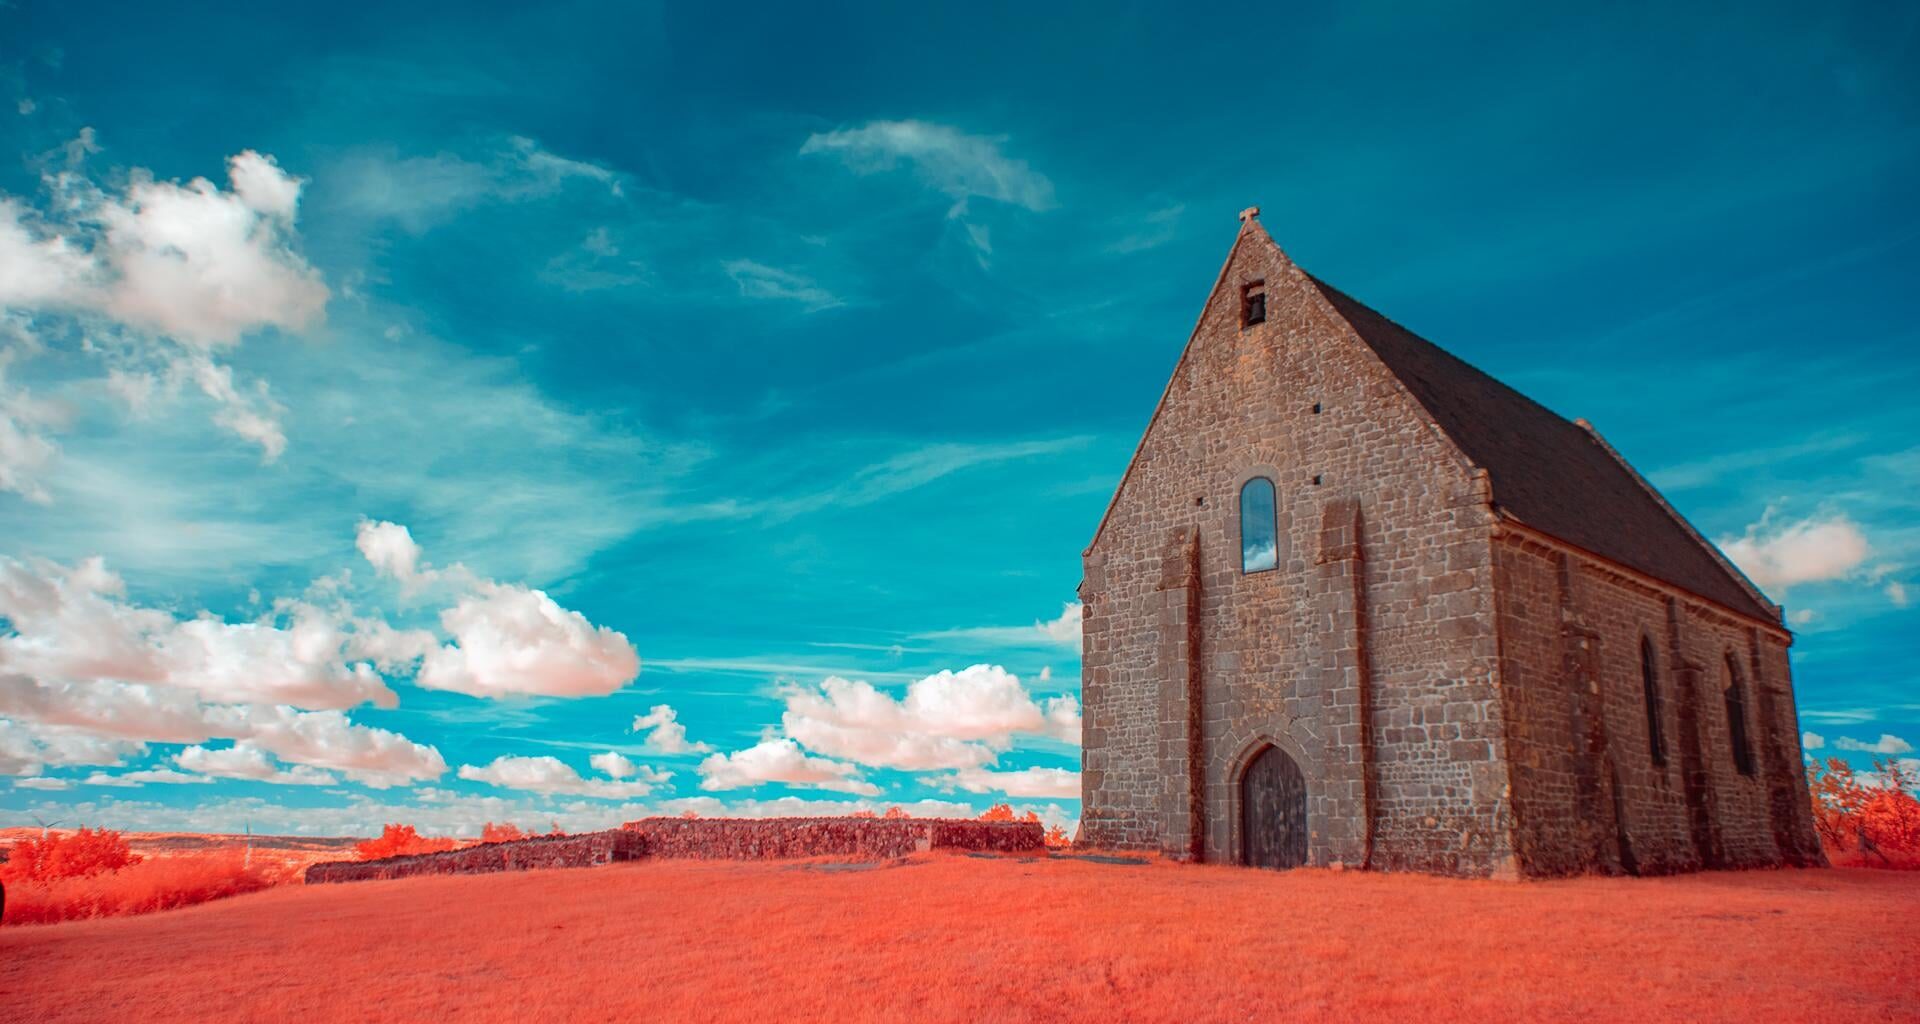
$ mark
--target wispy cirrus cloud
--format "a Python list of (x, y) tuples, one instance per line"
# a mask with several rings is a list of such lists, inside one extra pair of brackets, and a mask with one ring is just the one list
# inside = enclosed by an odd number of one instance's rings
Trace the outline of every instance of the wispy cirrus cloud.
[(972, 626), (914, 634), (914, 640), (957, 642), (985, 647), (1008, 646), (1026, 647), (1059, 645), (1077, 649), (1081, 643), (1084, 609), (1080, 601), (1064, 602), (1061, 613), (1052, 619), (1038, 620), (1029, 626)]
[(800, 148), (801, 155), (830, 155), (838, 158), (857, 174), (872, 174), (907, 167), (927, 185), (955, 200), (955, 212), (963, 212), (969, 199), (984, 198), (1041, 212), (1055, 206), (1054, 184), (1025, 161), (1005, 153), (1006, 137), (970, 134), (952, 126), (910, 119), (869, 121), (865, 125), (812, 134)]
[(522, 136), (509, 136), (482, 147), (483, 152), (471, 156), (445, 151), (428, 155), (402, 156), (395, 150), (365, 151), (351, 155), (328, 169), (333, 198), (342, 208), (372, 218), (394, 222), (412, 233), (424, 232), (457, 213), (490, 202), (520, 202), (550, 197), (577, 183), (600, 190), (613, 200), (624, 197), (626, 176), (610, 166), (555, 154), (536, 140)]
[(846, 304), (842, 299), (803, 275), (745, 259), (725, 261), (721, 266), (736, 285), (742, 297), (793, 302), (809, 313), (840, 307)]

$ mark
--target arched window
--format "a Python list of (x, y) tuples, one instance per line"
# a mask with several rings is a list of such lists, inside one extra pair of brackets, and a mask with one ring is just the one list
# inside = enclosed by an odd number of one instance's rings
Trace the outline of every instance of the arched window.
[(1278, 538), (1275, 489), (1271, 479), (1256, 477), (1244, 483), (1240, 495), (1240, 527), (1243, 573), (1252, 573), (1275, 569), (1278, 565)]
[(1724, 697), (1733, 757), (1737, 770), (1744, 775), (1754, 775), (1754, 764), (1749, 738), (1744, 686), (1737, 664), (1732, 654), (1725, 655), (1726, 683)]
[(1661, 703), (1657, 675), (1658, 669), (1653, 644), (1649, 638), (1643, 637), (1641, 648), (1641, 665), (1650, 754), (1654, 765), (1665, 766), (1666, 754), (1662, 722)]

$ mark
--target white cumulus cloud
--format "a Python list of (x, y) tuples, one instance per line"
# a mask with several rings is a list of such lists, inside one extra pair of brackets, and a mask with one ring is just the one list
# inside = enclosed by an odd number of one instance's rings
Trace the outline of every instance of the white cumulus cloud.
[(175, 765), (184, 770), (215, 778), (236, 779), (290, 785), (337, 785), (339, 780), (331, 773), (303, 764), (285, 768), (276, 765), (266, 751), (251, 743), (241, 742), (226, 748), (214, 749), (197, 745), (186, 748), (174, 757)]
[(1813, 516), (1792, 523), (1772, 524), (1769, 516), (1750, 526), (1742, 537), (1720, 539), (1721, 548), (1760, 588), (1780, 593), (1797, 584), (1838, 579), (1850, 573), (1869, 556), (1868, 542), (1861, 529), (1843, 514)]
[(1068, 695), (1037, 702), (1014, 675), (999, 666), (979, 664), (957, 672), (943, 671), (910, 684), (904, 697), (897, 699), (865, 682), (830, 677), (816, 688), (792, 687), (786, 692), (782, 731), (811, 750), (864, 765), (909, 770), (956, 769), (988, 765), (1022, 733), (1078, 744), (1082, 720), (1078, 700)]
[[(330, 293), (321, 276), (298, 251), (294, 223), (303, 182), (281, 169), (272, 157), (248, 149), (228, 159), (228, 190), (205, 178), (173, 183), (136, 169), (119, 192), (101, 188), (80, 171), (78, 162), (95, 149), (89, 129), (76, 141), (71, 169), (45, 177), (46, 199), (38, 205), (0, 194), (0, 312), (70, 318), (86, 339), (85, 352), (108, 361), (117, 382), (140, 382), (138, 391), (149, 398), (161, 382), (173, 393), (184, 385), (196, 388), (216, 406), (215, 423), (258, 446), (270, 462), (287, 446), (277, 407), (260, 381), (242, 386), (213, 354), (264, 328), (303, 331), (322, 320)], [(25, 461), (44, 463), (51, 456), (50, 441), (22, 428), (18, 411), (0, 410), (0, 486), (43, 501), (45, 494), (8, 481)]]
[(441, 612), (440, 624), (452, 641), (426, 651), (415, 680), (419, 686), (483, 697), (530, 695), (573, 697), (605, 695), (623, 687), (639, 674), (639, 657), (623, 633), (591, 623), (580, 613), (562, 607), (540, 589), (482, 579), (459, 563), (440, 570), (421, 561), (421, 549), (404, 525), (385, 521), (363, 521), (356, 528), (356, 547), (379, 574), (410, 584), (442, 583), (460, 594), (455, 604)]
[(1897, 736), (1883, 733), (1877, 740), (1869, 743), (1846, 737), (1836, 739), (1833, 745), (1837, 749), (1886, 755), (1910, 753), (1914, 749), (1911, 745)]
[[(608, 770), (609, 779), (585, 778), (565, 763), (552, 756), (500, 756), (486, 766), (462, 765), (458, 772), (460, 778), (506, 788), (549, 794), (575, 795), (601, 799), (628, 799), (647, 795), (671, 778), (671, 774), (623, 761), (613, 767), (625, 769), (629, 778)], [(605, 764), (604, 759), (596, 757), (596, 761)]]
[(623, 633), (594, 625), (578, 612), (562, 608), (544, 592), (521, 586), (487, 582), (441, 614), (441, 624), (454, 640), (426, 655), (416, 680), (420, 686), (483, 696), (530, 694), (553, 696), (588, 696), (609, 694), (631, 682), (639, 671), (639, 658)]
[(819, 757), (808, 756), (791, 738), (768, 738), (753, 747), (729, 753), (714, 753), (700, 764), (701, 788), (709, 791), (747, 788), (767, 783), (778, 783), (871, 796), (879, 794), (878, 787), (862, 779), (856, 766)]
[(645, 742), (648, 748), (663, 754), (707, 753), (713, 748), (703, 742), (689, 742), (685, 726), (678, 722), (676, 711), (669, 705), (662, 704), (651, 707), (648, 713), (634, 718), (630, 732), (646, 732)]
[(1023, 769), (1003, 771), (981, 768), (966, 768), (933, 780), (935, 784), (948, 789), (956, 788), (973, 793), (997, 792), (1019, 798), (1063, 798), (1078, 799), (1081, 795), (1081, 777), (1079, 771), (1044, 767), (1031, 767)]
[(69, 566), (43, 561), (22, 562), (0, 556), (0, 614), (10, 631), (0, 635), (0, 672), (16, 672), (54, 683), (114, 682), (153, 685), (194, 692), (216, 702), (272, 702), (308, 708), (348, 708), (366, 702), (392, 707), (397, 697), (368, 662), (358, 659), (352, 628), (311, 605), (296, 603), (254, 621), (231, 622), (206, 614), (187, 619), (128, 601), (124, 582), (97, 557)]

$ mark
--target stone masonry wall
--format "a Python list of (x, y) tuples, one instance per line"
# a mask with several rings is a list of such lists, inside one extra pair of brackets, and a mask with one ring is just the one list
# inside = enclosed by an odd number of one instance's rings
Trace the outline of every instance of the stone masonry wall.
[[(1083, 839), (1090, 844), (1230, 862), (1239, 859), (1239, 771), (1268, 744), (1287, 750), (1308, 778), (1309, 861), (1480, 875), (1503, 871), (1511, 863), (1503, 725), (1497, 697), (1489, 515), (1483, 482), (1431, 426), (1412, 400), (1255, 223), (1244, 231), (1105, 524), (1084, 558)], [(1242, 484), (1257, 475), (1275, 481), (1281, 542), (1278, 571), (1241, 573), (1237, 498)], [(1267, 321), (1241, 328), (1241, 288), (1265, 281)]]
[(963, 819), (797, 818), (745, 819), (691, 819), (655, 817), (630, 822), (615, 830), (482, 844), (452, 851), (368, 861), (321, 862), (309, 866), (304, 880), (310, 884), (435, 875), (592, 866), (654, 857), (741, 860), (835, 857), (855, 859), (891, 859), (931, 850), (1025, 853), (1045, 850), (1042, 825), (1034, 822), (987, 822)]
[(425, 875), (484, 873), (504, 871), (595, 866), (644, 856), (643, 838), (618, 829), (573, 835), (544, 837), (485, 844), (443, 852), (366, 861), (321, 862), (309, 866), (304, 877), (307, 884), (398, 878)]
[[(1503, 531), (1495, 546), (1505, 705), (1514, 790), (1515, 835), (1521, 870), (1528, 875), (1547, 876), (1593, 871), (1653, 874), (1721, 867), (1817, 863), (1782, 634), (1619, 571), (1610, 565), (1515, 531)], [(1730, 657), (1744, 685), (1754, 772), (1744, 775), (1736, 768), (1724, 694)], [(1655, 762), (1641, 671), (1641, 639), (1653, 643), (1665, 758)]]
[(863, 859), (890, 859), (931, 850), (1020, 853), (1044, 850), (1043, 826), (1032, 822), (987, 822), (967, 819), (801, 818), (745, 819), (691, 819), (656, 817), (626, 823), (622, 830), (642, 838), (646, 857), (707, 859), (783, 859), (817, 857), (843, 857)]

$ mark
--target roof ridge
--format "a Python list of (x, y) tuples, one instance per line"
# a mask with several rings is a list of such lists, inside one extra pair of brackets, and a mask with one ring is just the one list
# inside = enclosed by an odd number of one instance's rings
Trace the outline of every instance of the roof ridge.
[(1306, 273), (1306, 277), (1471, 463), (1491, 471), (1492, 497), (1500, 514), (1758, 621), (1778, 627), (1781, 611), (1584, 420), (1571, 420), (1323, 280)]
[(1779, 621), (1782, 607), (1774, 602), (1734, 563), (1714, 544), (1703, 535), (1683, 516), (1610, 444), (1588, 420), (1581, 418), (1572, 422), (1587, 434), (1593, 442), (1619, 464), (1649, 496), (1729, 573), (1763, 608), (1770, 609)]

